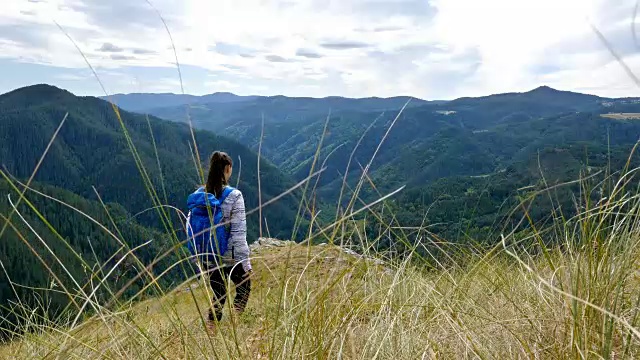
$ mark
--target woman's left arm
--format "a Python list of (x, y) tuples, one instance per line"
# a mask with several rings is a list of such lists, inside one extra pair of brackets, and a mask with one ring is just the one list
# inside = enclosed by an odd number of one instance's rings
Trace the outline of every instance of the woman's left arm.
[(246, 235), (247, 237), (246, 214), (244, 200), (241, 192), (238, 192), (238, 195), (233, 204), (231, 209), (230, 224), (230, 241), (233, 247), (233, 254), (236, 261), (241, 262), (245, 272), (249, 272), (251, 270), (250, 255), (250, 249), (247, 242)]

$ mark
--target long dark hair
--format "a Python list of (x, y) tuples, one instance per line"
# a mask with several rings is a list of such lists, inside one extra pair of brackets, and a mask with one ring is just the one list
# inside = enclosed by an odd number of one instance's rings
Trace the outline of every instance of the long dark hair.
[(226, 152), (216, 151), (210, 157), (208, 177), (205, 187), (206, 192), (211, 193), (218, 197), (222, 194), (223, 186), (227, 186), (227, 180), (225, 179), (224, 172), (227, 165), (233, 165), (232, 159)]

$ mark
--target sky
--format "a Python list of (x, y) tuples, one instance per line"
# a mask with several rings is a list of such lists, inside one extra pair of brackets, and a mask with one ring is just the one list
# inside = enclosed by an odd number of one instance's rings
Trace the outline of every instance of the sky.
[(38, 83), (52, 84), (80, 95), (98, 95), (139, 92), (163, 92), (201, 94), (231, 92), (242, 95), (333, 96), (359, 97), (408, 95), (430, 100), (526, 91), (542, 85), (610, 97), (640, 96), (640, 89), (592, 29), (600, 31), (612, 49), (633, 72), (640, 73), (640, 47), (634, 34), (636, 0), (218, 0), (1, 0), (3, 9), (0, 13), (0, 92)]

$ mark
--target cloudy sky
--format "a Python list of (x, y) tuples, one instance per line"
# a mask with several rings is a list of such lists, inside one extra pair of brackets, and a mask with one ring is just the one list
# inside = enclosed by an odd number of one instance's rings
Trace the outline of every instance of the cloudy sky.
[[(0, 25), (0, 92), (35, 83), (50, 83), (82, 95), (103, 95), (100, 86), (89, 70), (83, 55), (95, 69), (109, 93), (128, 92), (182, 92), (176, 64), (176, 54), (181, 69), (184, 92), (198, 94), (226, 91), (242, 94), (305, 96), (343, 95), (353, 97), (409, 95), (427, 99), (446, 99), (512, 91), (525, 91), (541, 85), (608, 96), (640, 96), (640, 90), (595, 34), (589, 24), (595, 25), (632, 70), (640, 74), (640, 45), (634, 40), (633, 25), (635, 0), (150, 0), (1, 0)], [(171, 34), (166, 31), (162, 19), (166, 22)]]

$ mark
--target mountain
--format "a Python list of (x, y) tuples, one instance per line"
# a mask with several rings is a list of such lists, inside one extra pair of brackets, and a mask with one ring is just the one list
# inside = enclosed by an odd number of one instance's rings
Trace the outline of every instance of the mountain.
[(229, 103), (250, 101), (259, 97), (257, 96), (241, 96), (228, 92), (216, 92), (216, 93), (199, 96), (196, 103), (198, 104), (219, 103)]
[[(187, 126), (127, 112), (120, 112), (122, 124), (108, 102), (92, 97), (77, 97), (70, 93), (47, 85), (35, 85), (0, 96), (0, 115), (2, 147), (0, 151), (0, 161), (10, 174), (19, 178), (29, 177), (55, 130), (67, 113), (67, 118), (36, 176), (36, 181), (70, 190), (84, 197), (95, 199), (94, 186), (105, 201), (118, 203), (134, 214), (162, 203), (183, 205), (187, 194), (202, 182), (194, 165), (191, 133)], [(195, 131), (194, 135), (204, 167), (211, 152), (217, 149), (225, 150), (235, 159), (241, 159), (242, 171), (238, 160), (236, 174), (241, 174), (239, 188), (246, 193), (247, 208), (251, 209), (257, 206), (257, 155), (237, 142), (206, 131)], [(267, 161), (261, 160), (261, 177), (271, 180), (262, 186), (263, 202), (285, 191), (293, 182)], [(273, 206), (274, 211), (291, 215), (291, 220), (275, 216), (267, 218), (271, 231), (287, 238), (286, 230), (292, 228), (298, 203), (292, 198), (286, 198)], [(146, 184), (138, 168), (143, 167), (149, 179)], [(139, 157), (138, 163), (130, 151), (129, 140)], [(158, 201), (153, 202), (150, 193), (157, 195)]]
[[(589, 95), (576, 94), (542, 88), (526, 93), (503, 94), (480, 98), (459, 99), (443, 104), (429, 104), (405, 109), (392, 128), (379, 152), (373, 169), (387, 167), (392, 178), (401, 181), (413, 180), (417, 182), (453, 175), (480, 175), (493, 171), (530, 141), (536, 140), (541, 131), (517, 130), (522, 124), (526, 128), (545, 118), (563, 114), (568, 116), (578, 110), (587, 112), (604, 108), (600, 104), (605, 100)], [(331, 157), (328, 171), (322, 176), (328, 181), (332, 175), (339, 179), (338, 170), (343, 174), (350, 155), (361, 135), (366, 134), (355, 153), (355, 158), (366, 164), (398, 113), (399, 109), (387, 111), (348, 111), (336, 112), (329, 120), (327, 133), (323, 140), (324, 156), (342, 145)], [(269, 124), (265, 127), (262, 152), (283, 169), (297, 177), (307, 173), (309, 160), (315, 151), (326, 120), (322, 118), (293, 127), (283, 123)], [(226, 128), (223, 132), (256, 149), (262, 128), (257, 125), (252, 126), (235, 124)], [(549, 95), (558, 99), (550, 106), (545, 100)], [(572, 132), (560, 123), (551, 126), (559, 126), (563, 132)]]
[[(527, 161), (543, 148), (581, 142), (599, 146), (606, 143), (607, 128), (612, 126), (611, 139), (613, 146), (625, 146), (635, 141), (633, 134), (638, 127), (636, 122), (623, 122), (604, 119), (599, 114), (619, 109), (631, 112), (637, 105), (630, 99), (612, 99), (560, 90), (543, 86), (526, 92), (499, 94), (475, 98), (461, 98), (446, 102), (429, 102), (412, 99), (391, 130), (390, 125), (409, 98), (387, 98), (351, 99), (335, 97), (321, 99), (274, 97), (262, 97), (234, 104), (210, 104), (191, 108), (189, 114), (194, 126), (221, 132), (256, 150), (262, 141), (262, 153), (282, 170), (299, 180), (307, 176), (328, 116), (327, 131), (322, 140), (321, 160), (331, 153), (320, 183), (320, 191), (332, 200), (337, 196), (352, 151), (358, 143), (349, 172), (356, 179), (387, 132), (386, 139), (370, 169), (370, 176), (388, 190), (399, 185), (422, 186), (444, 177), (481, 176), (503, 170), (513, 163)], [(180, 122), (186, 119), (185, 107), (163, 107), (150, 110), (155, 115)], [(265, 123), (264, 134), (261, 140), (263, 118)]]
[(517, 92), (491, 95), (487, 96), (473, 98), (465, 97), (454, 100), (451, 104), (459, 105), (466, 104), (478, 104), (482, 103), (486, 104), (503, 105), (508, 103), (515, 104), (521, 103), (538, 104), (543, 104), (547, 107), (552, 106), (557, 106), (561, 108), (572, 108), (576, 110), (583, 110), (586, 108), (590, 108), (595, 104), (606, 101), (611, 99), (599, 97), (598, 96), (554, 89), (548, 86), (541, 86), (526, 92), (518, 93)]
[[(0, 179), (0, 228), (5, 227), (0, 244), (0, 258), (7, 272), (0, 275), (0, 308), (9, 306), (16, 299), (5, 275), (22, 286), (46, 288), (59, 282), (76, 290), (73, 279), (83, 286), (90, 286), (88, 275), (96, 264), (114, 265), (128, 249), (152, 241), (135, 252), (146, 266), (184, 239), (183, 219), (172, 207), (186, 213), (186, 198), (201, 181), (194, 163), (192, 133), (186, 125), (122, 111), (117, 115), (110, 103), (93, 97), (78, 97), (69, 92), (47, 85), (35, 85), (0, 95), (0, 167), (4, 176)], [(209, 155), (214, 150), (225, 150), (236, 160), (235, 171), (231, 183), (243, 191), (247, 210), (255, 209), (259, 203), (258, 189), (257, 154), (233, 140), (199, 129), (193, 133), (204, 169)], [(297, 220), (298, 202), (295, 191), (263, 209), (265, 231), (274, 236), (289, 238)], [(269, 162), (261, 159), (260, 168), (262, 201), (266, 202), (288, 190), (294, 183)], [(25, 181), (30, 177), (62, 120), (65, 119), (33, 179), (33, 185), (40, 193), (27, 190), (26, 199), (18, 207), (20, 214), (14, 213), (8, 197), (15, 202), (19, 199), (22, 186), (13, 181)], [(108, 278), (118, 288), (138, 273), (141, 268), (128, 256)], [(254, 241), (258, 235), (258, 212), (248, 215), (248, 242)], [(63, 310), (70, 299), (56, 295), (48, 299), (51, 312), (56, 313)], [(161, 272), (176, 260), (176, 254), (170, 251), (169, 256), (157, 265)], [(160, 285), (173, 284), (179, 266), (165, 276)], [(70, 272), (58, 280), (50, 276), (47, 265), (57, 274), (65, 274), (56, 257)], [(82, 214), (90, 216), (109, 230), (110, 234)], [(19, 297), (32, 293), (21, 288), (18, 292)], [(45, 306), (33, 302), (37, 298), (29, 297), (31, 306)], [(128, 292), (136, 292), (141, 289), (135, 284)], [(38, 260), (33, 251), (44, 260)], [(4, 220), (11, 217), (10, 225)]]
[(387, 98), (372, 97), (355, 99), (335, 96), (321, 98), (274, 96), (239, 96), (229, 93), (216, 93), (197, 97), (188, 95), (160, 94), (120, 94), (110, 97), (114, 102), (126, 110), (146, 113), (177, 121), (186, 122), (187, 105), (190, 105), (189, 114), (194, 124), (198, 124), (205, 128), (213, 126), (223, 126), (239, 122), (253, 124), (260, 123), (264, 117), (265, 123), (280, 122), (295, 122), (313, 120), (326, 117), (330, 112), (351, 111), (381, 111), (400, 108), (406, 104), (410, 107), (431, 103), (424, 100), (403, 96)]
[[(544, 164), (545, 180), (550, 183), (573, 180), (588, 167), (603, 168), (609, 160), (614, 166), (624, 164), (640, 130), (639, 121), (602, 118), (602, 114), (619, 111), (629, 113), (640, 112), (640, 104), (634, 99), (612, 99), (554, 89), (544, 86), (526, 92), (499, 94), (476, 98), (461, 98), (446, 102), (415, 102), (404, 110), (392, 127), (393, 122), (407, 99), (399, 98), (392, 101), (342, 99), (266, 98), (230, 105), (209, 105), (190, 109), (191, 120), (196, 127), (218, 130), (257, 151), (262, 131), (262, 113), (265, 121), (261, 152), (281, 169), (298, 180), (307, 175), (321, 137), (320, 163), (324, 161), (327, 168), (319, 183), (318, 195), (328, 203), (334, 203), (339, 195), (347, 165), (351, 159), (347, 184), (353, 187), (374, 152), (376, 156), (369, 170), (369, 175), (377, 187), (376, 191), (365, 185), (362, 196), (371, 200), (378, 197), (377, 191), (387, 192), (406, 184), (406, 191), (397, 197), (399, 219), (421, 224), (424, 213), (429, 209), (428, 221), (447, 223), (437, 231), (458, 238), (463, 228), (483, 228), (495, 223), (516, 205), (517, 188), (542, 182), (537, 165), (538, 157)], [(185, 121), (184, 109), (165, 108), (151, 110), (157, 115), (177, 121)], [(449, 197), (447, 205), (430, 208), (430, 204), (441, 196)], [(569, 192), (563, 195), (565, 208), (571, 208)], [(540, 216), (550, 209), (551, 204), (538, 206)], [(491, 188), (489, 198), (478, 197), (483, 190)], [(326, 133), (322, 136), (330, 109)], [(384, 144), (377, 150), (384, 137)]]
[(247, 101), (256, 97), (254, 96), (240, 96), (226, 92), (219, 92), (211, 94), (199, 96), (184, 94), (162, 93), (144, 93), (116, 94), (108, 96), (102, 96), (101, 99), (112, 102), (123, 109), (134, 112), (146, 112), (151, 109), (159, 107), (170, 107), (211, 103), (229, 103)]
[[(190, 115), (195, 122), (206, 122), (210, 123), (215, 119), (225, 122), (237, 120), (249, 114), (256, 119), (261, 120), (264, 113), (267, 122), (272, 121), (294, 121), (312, 116), (326, 116), (329, 111), (357, 110), (374, 111), (400, 108), (408, 102), (410, 107), (430, 102), (415, 98), (403, 96), (385, 98), (373, 97), (356, 99), (334, 96), (321, 98), (274, 96), (241, 96), (226, 92), (218, 92), (211, 94), (197, 96), (184, 94), (162, 93), (141, 93), (117, 94), (99, 97), (111, 102), (128, 111), (151, 114), (183, 121), (186, 117), (187, 106), (191, 107)], [(441, 101), (435, 101), (431, 103), (444, 103)]]
[(197, 96), (180, 94), (166, 93), (151, 94), (143, 93), (133, 93), (131, 94), (116, 94), (109, 96), (101, 96), (100, 98), (104, 100), (111, 101), (119, 107), (128, 111), (141, 112), (147, 109), (158, 106), (156, 104), (164, 104), (167, 106), (178, 106), (194, 102), (199, 98)]
[(559, 113), (579, 111), (594, 111), (602, 107), (602, 105), (612, 99), (602, 98), (592, 95), (557, 90), (546, 86), (542, 86), (527, 92), (499, 94), (475, 98), (460, 98), (452, 101), (440, 107), (440, 110), (457, 112), (459, 116), (465, 116), (469, 121), (464, 120), (465, 125), (478, 128), (498, 122), (504, 122), (511, 123), (521, 121), (525, 121), (536, 118), (555, 115)]
[(483, 116), (489, 116), (493, 122), (496, 117), (506, 118), (550, 116), (560, 112), (593, 110), (611, 99), (597, 97), (597, 96), (558, 90), (543, 86), (527, 92), (499, 94), (475, 98), (461, 98), (450, 101), (429, 101), (403, 96), (387, 98), (347, 98), (334, 96), (322, 98), (271, 96), (264, 97), (256, 96), (242, 97), (227, 93), (219, 93), (197, 97), (185, 95), (165, 94), (119, 94), (112, 97), (119, 105), (128, 110), (148, 113), (163, 118), (180, 122), (187, 122), (187, 106), (186, 96), (190, 101), (189, 117), (195, 126), (206, 129), (217, 128), (259, 126), (263, 119), (266, 124), (294, 123), (307, 125), (312, 122), (325, 119), (330, 113), (339, 114), (345, 112), (364, 112), (368, 113), (399, 110), (406, 104), (409, 108), (424, 107), (445, 113), (453, 111), (473, 115), (472, 126), (485, 124)]

